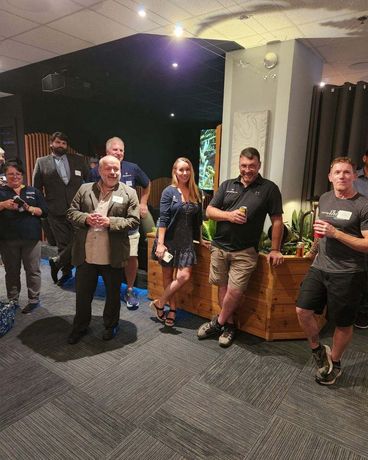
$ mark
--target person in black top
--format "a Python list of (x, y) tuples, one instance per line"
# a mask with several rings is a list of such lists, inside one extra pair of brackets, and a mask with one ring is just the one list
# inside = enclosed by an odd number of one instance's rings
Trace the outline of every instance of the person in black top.
[(247, 287), (249, 279), (257, 264), (259, 240), (262, 232), (266, 215), (270, 216), (272, 223), (272, 249), (268, 256), (268, 261), (276, 266), (283, 262), (283, 257), (280, 251), (280, 246), (283, 232), (282, 209), (282, 201), (281, 194), (276, 184), (262, 177), (259, 173), (261, 165), (259, 152), (255, 148), (249, 147), (241, 151), (239, 162), (240, 176), (226, 181), (221, 185), (207, 208), (207, 217), (217, 221), (217, 227), (211, 250), (210, 283), (219, 286), (219, 304), (221, 308), (220, 315), (209, 322), (203, 324), (199, 329), (197, 334), (199, 339), (203, 339), (213, 335), (219, 335), (219, 345), (225, 347), (230, 346), (235, 336), (234, 320), (233, 316)]
[(8, 300), (18, 304), (21, 285), (20, 278), (21, 262), (25, 269), (28, 294), (28, 304), (21, 312), (29, 313), (40, 305), (39, 299), (41, 283), (40, 261), (41, 253), (41, 227), (40, 216), (47, 216), (47, 205), (40, 191), (32, 187), (23, 185), (23, 169), (21, 164), (15, 160), (10, 160), (5, 163), (4, 170), (7, 181), (7, 185), (0, 187), (0, 251), (5, 269), (5, 278)]

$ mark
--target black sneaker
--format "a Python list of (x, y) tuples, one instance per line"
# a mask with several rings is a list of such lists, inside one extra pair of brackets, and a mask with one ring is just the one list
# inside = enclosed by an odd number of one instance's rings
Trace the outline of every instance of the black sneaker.
[(234, 324), (230, 324), (226, 323), (224, 327), (223, 331), (219, 338), (219, 345), (222, 347), (229, 347), (233, 342), (235, 337), (236, 331)]
[(335, 383), (336, 381), (341, 375), (342, 374), (341, 365), (334, 363), (333, 362), (333, 367), (331, 372), (328, 374), (323, 376), (321, 375), (316, 375), (315, 380), (318, 383), (322, 385), (331, 385)]
[(315, 352), (312, 352), (313, 357), (317, 366), (317, 371), (316, 378), (317, 376), (321, 377), (324, 377), (332, 371), (333, 365), (331, 355), (331, 350), (329, 346), (327, 345), (321, 345), (321, 349)]
[(358, 313), (356, 321), (355, 320), (354, 326), (361, 329), (365, 329), (368, 328), (368, 312), (366, 311), (362, 311)]
[(119, 329), (119, 325), (115, 326), (114, 327), (105, 329), (105, 331), (102, 337), (103, 340), (107, 341), (112, 339), (116, 336)]
[(52, 257), (49, 258), (49, 263), (51, 271), (51, 277), (55, 285), (58, 281), (58, 278), (59, 266), (57, 263), (57, 259)]
[(60, 279), (56, 282), (57, 286), (61, 287), (65, 285), (72, 277), (73, 276), (71, 271), (62, 275)]
[(213, 335), (220, 335), (222, 331), (222, 326), (217, 322), (218, 317), (214, 317), (211, 321), (205, 323), (200, 326), (197, 332), (197, 335), (198, 339), (204, 339)]
[(29, 303), (21, 310), (23, 314), (27, 314), (32, 312), (33, 310), (37, 308), (41, 305), (40, 302), (35, 302), (37, 303)]

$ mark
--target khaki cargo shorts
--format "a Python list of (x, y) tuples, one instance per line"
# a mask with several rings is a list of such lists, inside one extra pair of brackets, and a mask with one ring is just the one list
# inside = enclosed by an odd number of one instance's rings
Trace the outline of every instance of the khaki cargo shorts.
[(138, 257), (138, 247), (140, 236), (140, 234), (138, 230), (136, 233), (129, 235), (130, 251), (130, 257)]
[(244, 292), (247, 288), (248, 283), (251, 275), (257, 266), (258, 254), (253, 247), (244, 250), (229, 252), (213, 246), (211, 248), (211, 258), (209, 279), (209, 283), (219, 286), (229, 285)]

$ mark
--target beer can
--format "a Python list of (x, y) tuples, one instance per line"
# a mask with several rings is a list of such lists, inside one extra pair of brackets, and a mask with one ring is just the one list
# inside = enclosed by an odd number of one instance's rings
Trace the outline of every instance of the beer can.
[(246, 206), (240, 206), (238, 210), (243, 214), (244, 214), (245, 217), (247, 213), (247, 208)]
[(299, 242), (297, 243), (296, 252), (296, 256), (299, 257), (303, 257), (304, 255), (304, 244), (303, 242)]

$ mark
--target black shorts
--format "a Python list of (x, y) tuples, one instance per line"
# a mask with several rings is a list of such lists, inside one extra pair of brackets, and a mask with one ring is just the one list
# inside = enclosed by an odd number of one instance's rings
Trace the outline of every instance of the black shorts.
[(328, 273), (311, 267), (301, 285), (299, 295), (296, 302), (297, 306), (303, 309), (312, 310), (317, 314), (321, 314), (327, 304), (329, 317), (334, 319), (335, 323), (338, 327), (347, 327), (354, 324), (359, 307), (366, 278), (365, 272), (349, 273)]

